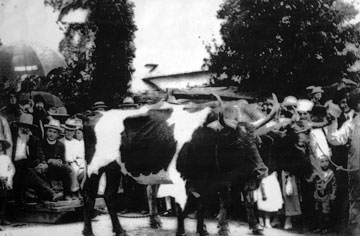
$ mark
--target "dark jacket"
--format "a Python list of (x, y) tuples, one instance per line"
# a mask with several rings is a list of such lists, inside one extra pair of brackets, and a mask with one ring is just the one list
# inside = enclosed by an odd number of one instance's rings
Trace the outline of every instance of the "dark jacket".
[(58, 139), (55, 144), (52, 145), (48, 143), (46, 139), (45, 139), (41, 141), (41, 144), (42, 148), (45, 158), (46, 162), (47, 161), (50, 159), (59, 159), (63, 161), (64, 164), (65, 162), (65, 145), (61, 142)]
[[(33, 168), (37, 166), (37, 165), (41, 163), (45, 163), (45, 159), (41, 146), (40, 140), (36, 137), (32, 135), (30, 135), (30, 137), (27, 143), (26, 152), (27, 156), (26, 165), (29, 167)], [(12, 160), (14, 163), (16, 151), (17, 145), (17, 139), (18, 137), (17, 132), (13, 135), (13, 147)]]

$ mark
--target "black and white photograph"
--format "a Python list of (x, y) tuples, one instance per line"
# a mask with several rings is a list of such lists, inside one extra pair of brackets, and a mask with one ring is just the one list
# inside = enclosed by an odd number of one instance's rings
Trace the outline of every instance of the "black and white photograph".
[(0, 236), (239, 236), (243, 235), (286, 236), (360, 236), (360, 0), (0, 0)]

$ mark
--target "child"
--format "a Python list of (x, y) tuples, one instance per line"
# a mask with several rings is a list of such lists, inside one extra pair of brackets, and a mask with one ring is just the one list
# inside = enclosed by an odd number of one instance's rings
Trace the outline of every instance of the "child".
[(13, 177), (15, 173), (15, 168), (9, 156), (5, 155), (6, 150), (12, 145), (7, 141), (3, 139), (0, 139), (0, 225), (7, 225), (11, 224), (6, 220), (6, 208), (8, 191), (13, 188)]
[(329, 229), (329, 220), (331, 205), (335, 199), (336, 187), (336, 182), (334, 173), (329, 167), (329, 162), (328, 158), (324, 156), (324, 157), (319, 160), (321, 169), (320, 177), (319, 175), (315, 180), (315, 189), (314, 196), (316, 203), (315, 208), (317, 215), (317, 223), (316, 228), (314, 231), (315, 233), (319, 232), (323, 233), (327, 233)]
[[(282, 208), (283, 202), (280, 186), (277, 178), (277, 174), (278, 173), (274, 172), (262, 180), (259, 189), (254, 192), (256, 196), (258, 209), (261, 212), (259, 220), (260, 224), (268, 228), (272, 228), (270, 221), (270, 213), (276, 212)], [(263, 217), (265, 218), (265, 223), (263, 218)]]

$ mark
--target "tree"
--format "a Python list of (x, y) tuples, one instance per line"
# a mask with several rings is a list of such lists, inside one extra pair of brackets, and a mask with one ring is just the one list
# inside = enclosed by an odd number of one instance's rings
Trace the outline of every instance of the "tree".
[(359, 33), (357, 26), (345, 23), (355, 16), (357, 12), (353, 6), (333, 0), (283, 0), (279, 1), (259, 0), (226, 0), (221, 6), (216, 17), (223, 21), (221, 26), (222, 44), (206, 47), (211, 57), (204, 62), (215, 75), (214, 83), (218, 85), (235, 85), (244, 90), (264, 92), (274, 92), (282, 94), (297, 94), (309, 85), (328, 85), (350, 74), (348, 70), (358, 58), (355, 52), (348, 49), (347, 45), (353, 45), (357, 49), (359, 45)]
[(126, 0), (45, 0), (45, 4), (51, 6), (56, 10), (60, 11), (59, 21), (70, 12), (77, 9), (87, 9), (89, 13), (85, 23), (71, 23), (66, 27), (65, 36), (61, 42), (59, 48), (61, 52), (65, 57), (71, 71), (67, 71), (66, 80), (72, 84), (72, 88), (79, 88), (78, 94), (83, 98), (79, 100), (103, 100), (113, 105), (117, 102), (119, 97), (125, 96), (133, 71), (132, 62), (135, 55), (135, 48), (133, 44), (134, 34), (137, 29), (134, 22), (134, 5)]

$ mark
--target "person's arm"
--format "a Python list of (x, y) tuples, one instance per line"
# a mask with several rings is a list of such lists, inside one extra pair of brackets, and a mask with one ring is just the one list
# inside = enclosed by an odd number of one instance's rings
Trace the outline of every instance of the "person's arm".
[(346, 121), (339, 129), (337, 129), (338, 125), (337, 121), (335, 119), (328, 127), (327, 139), (330, 144), (335, 145), (343, 145), (347, 144), (351, 136), (352, 131), (353, 127), (353, 124), (351, 120)]

